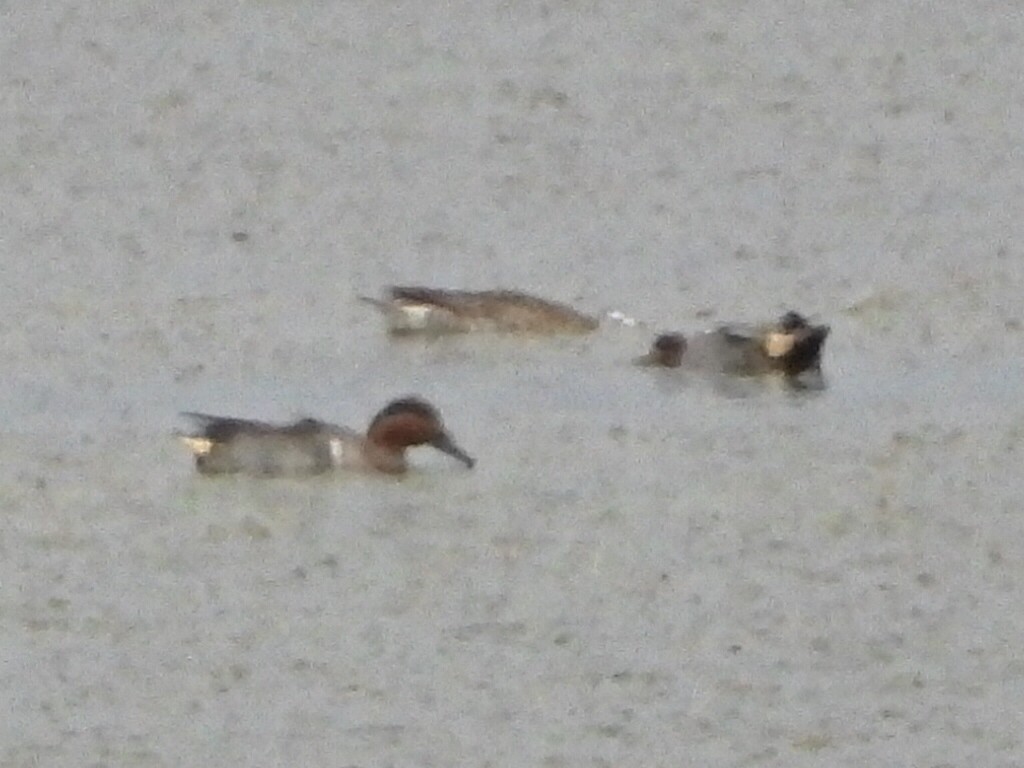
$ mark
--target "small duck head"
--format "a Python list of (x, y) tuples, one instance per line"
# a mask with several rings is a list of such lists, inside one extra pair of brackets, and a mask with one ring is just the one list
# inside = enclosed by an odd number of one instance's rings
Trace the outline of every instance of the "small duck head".
[(659, 367), (675, 368), (680, 366), (687, 347), (687, 343), (683, 334), (673, 333), (665, 333), (657, 336), (653, 342), (649, 352), (634, 361), (637, 365)]
[(774, 367), (788, 375), (795, 376), (808, 370), (820, 368), (821, 356), (824, 344), (830, 332), (829, 325), (812, 325), (801, 313), (790, 311), (780, 317), (773, 327), (766, 332), (763, 341), (764, 353)]
[(422, 445), (429, 445), (459, 460), (469, 468), (474, 466), (475, 460), (459, 447), (445, 430), (439, 414), (431, 405), (415, 396), (396, 400), (388, 404), (374, 417), (367, 431), (367, 438), (369, 442), (395, 453), (402, 453), (406, 448)]

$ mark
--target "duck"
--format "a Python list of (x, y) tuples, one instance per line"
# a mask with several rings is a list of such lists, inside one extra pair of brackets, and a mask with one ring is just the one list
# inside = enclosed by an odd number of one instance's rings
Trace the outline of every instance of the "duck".
[(584, 334), (595, 330), (600, 325), (597, 318), (580, 312), (567, 305), (514, 290), (484, 290), (478, 291), (443, 289), (414, 286), (392, 286), (384, 290), (384, 298), (359, 297), (364, 301), (378, 308), (384, 316), (389, 332), (394, 335), (410, 335), (415, 334), (436, 335), (475, 332), (495, 332), (537, 334)]
[(725, 324), (709, 331), (686, 338), (680, 333), (662, 333), (655, 338), (649, 352), (634, 361), (637, 365), (674, 368), (684, 365), (739, 375), (756, 375), (776, 372), (791, 377), (813, 370), (820, 370), (823, 349), (830, 332), (829, 325), (813, 325), (805, 316), (795, 311), (788, 311), (774, 322), (758, 325)]
[(195, 432), (177, 434), (192, 453), (197, 471), (203, 475), (242, 474), (262, 476), (290, 476), (315, 475), (342, 468), (398, 475), (405, 473), (409, 467), (406, 454), (408, 448), (427, 444), (472, 468), (476, 461), (460, 447), (446, 430), (437, 409), (422, 399), (412, 396), (394, 400), (381, 409), (371, 421), (365, 435), (351, 429), (311, 418), (303, 418), (292, 423), (280, 424), (194, 412), (183, 413), (196, 427)]

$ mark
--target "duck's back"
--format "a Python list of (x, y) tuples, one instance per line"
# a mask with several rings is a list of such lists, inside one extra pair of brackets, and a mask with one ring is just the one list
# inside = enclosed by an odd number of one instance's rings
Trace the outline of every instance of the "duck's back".
[(538, 333), (580, 333), (594, 330), (598, 324), (596, 319), (578, 312), (569, 306), (516, 291), (506, 290), (476, 291), (448, 290), (398, 286), (391, 289), (392, 298), (408, 314), (418, 310), (422, 315), (422, 330), (451, 331), (496, 331)]
[(698, 334), (690, 338), (683, 360), (684, 365), (708, 371), (735, 374), (755, 374), (764, 370), (765, 362), (757, 334), (757, 330), (749, 326), (729, 325)]
[(259, 422), (211, 417), (202, 417), (204, 421), (204, 436), (212, 441), (208, 450), (196, 459), (197, 470), (205, 474), (221, 474), (242, 473), (260, 475), (305, 475), (321, 473), (354, 460), (351, 443), (358, 443), (358, 436), (348, 430), (312, 419), (305, 419), (286, 426), (277, 427)]

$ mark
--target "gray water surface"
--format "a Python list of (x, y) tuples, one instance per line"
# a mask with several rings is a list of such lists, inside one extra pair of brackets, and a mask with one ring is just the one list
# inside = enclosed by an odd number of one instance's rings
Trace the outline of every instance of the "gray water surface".
[[(2, 408), (0, 568), (0, 764), (7, 766), (1015, 766), (1024, 762), (1022, 439), (1021, 192), (1024, 19), (1013, 2), (951, 3), (919, 10), (881, 2), (814, 7), (778, 1), (750, 4), (188, 2), (183, 4), (13, 3), (0, 10), (0, 193)], [(414, 453), (415, 472), (403, 480), (340, 475), (306, 481), (199, 478), (172, 434), (184, 409), (281, 420), (308, 413), (361, 429), (388, 399), (414, 392), (434, 402), (478, 465), (471, 473), (429, 449)], [(484, 337), (394, 342), (358, 297), (391, 282), (526, 289), (596, 312), (621, 310), (646, 325), (607, 323), (592, 337), (546, 340)], [(792, 307), (830, 324), (823, 390), (796, 392), (775, 381), (721, 381), (629, 366), (657, 330), (695, 331), (722, 321), (767, 320)]]

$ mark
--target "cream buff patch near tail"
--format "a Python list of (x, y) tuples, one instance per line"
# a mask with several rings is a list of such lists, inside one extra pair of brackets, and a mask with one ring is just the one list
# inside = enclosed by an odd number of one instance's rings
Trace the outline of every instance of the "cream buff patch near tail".
[(787, 333), (774, 332), (767, 334), (764, 344), (765, 352), (769, 358), (775, 359), (784, 357), (791, 352), (795, 344), (795, 336), (791, 333)]
[(210, 453), (214, 445), (214, 441), (208, 438), (199, 436), (179, 435), (179, 439), (184, 443), (195, 456), (204, 456)]

